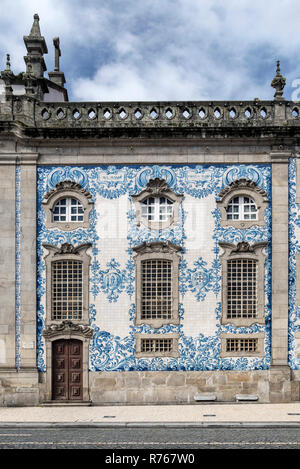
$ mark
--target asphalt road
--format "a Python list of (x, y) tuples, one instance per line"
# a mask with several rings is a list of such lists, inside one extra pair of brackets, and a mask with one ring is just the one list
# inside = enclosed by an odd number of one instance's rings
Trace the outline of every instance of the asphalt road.
[[(155, 459), (156, 452), (151, 450), (168, 450), (168, 454), (177, 455), (173, 461), (179, 463), (178, 458), (181, 453), (180, 450), (190, 450), (186, 454), (195, 455), (190, 457), (189, 464), (197, 464), (197, 450), (202, 449), (300, 449), (300, 428), (286, 427), (279, 427), (273, 428), (269, 425), (265, 428), (258, 427), (237, 428), (239, 427), (177, 428), (152, 427), (142, 428), (122, 428), (110, 427), (106, 428), (84, 427), (27, 427), (13, 427), (0, 427), (0, 450), (5, 449), (99, 449), (106, 450), (107, 457), (112, 454), (116, 457), (122, 455), (122, 450), (126, 449), (126, 455), (130, 454), (130, 450), (146, 450), (154, 455), (150, 463), (155, 464), (160, 463), (166, 465), (172, 463), (171, 456), (164, 460)], [(141, 466), (142, 460), (136, 463), (126, 460), (125, 463), (134, 466)], [(110, 462), (119, 463), (115, 459)]]

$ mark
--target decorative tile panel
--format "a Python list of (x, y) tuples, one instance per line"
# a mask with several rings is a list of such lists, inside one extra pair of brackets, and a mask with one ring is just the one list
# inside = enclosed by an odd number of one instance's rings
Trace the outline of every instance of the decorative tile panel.
[[(271, 240), (271, 165), (169, 165), (163, 166), (153, 165), (117, 166), (86, 166), (38, 167), (38, 237), (37, 241), (38, 267), (37, 287), (38, 291), (38, 365), (41, 372), (46, 370), (44, 340), (42, 336), (45, 320), (45, 271), (43, 242), (58, 246), (66, 242), (76, 245), (88, 242), (93, 245), (90, 272), (90, 324), (94, 331), (90, 347), (90, 371), (155, 370), (232, 370), (268, 369), (270, 365), (271, 299), (271, 242), (268, 248), (265, 271), (266, 321), (265, 325), (237, 328), (230, 324), (221, 326), (221, 270), (219, 241), (237, 242), (246, 241), (252, 243)], [(179, 316), (182, 320), (188, 318), (196, 333), (192, 336), (185, 335), (183, 325), (166, 325), (158, 329), (145, 325), (136, 326), (134, 322), (135, 312), (135, 268), (133, 260), (133, 248), (144, 242), (167, 241), (182, 247), (179, 280)], [(220, 191), (233, 181), (240, 178), (251, 179), (267, 192), (270, 203), (265, 215), (266, 225), (261, 227), (255, 226), (243, 230), (220, 226), (220, 213), (215, 202)], [(41, 203), (45, 193), (63, 179), (76, 181), (91, 193), (95, 205), (90, 215), (90, 228), (64, 232), (58, 229), (45, 229), (45, 217)], [(151, 230), (144, 226), (137, 226), (135, 210), (131, 197), (145, 188), (149, 180), (155, 178), (165, 179), (172, 190), (188, 198), (190, 203), (185, 204), (185, 197), (180, 206), (178, 223), (163, 230)], [(255, 334), (265, 332), (265, 356), (256, 358), (220, 358), (220, 332)], [(134, 335), (139, 333), (160, 334), (179, 333), (179, 358), (136, 358)], [(117, 232), (111, 239), (105, 238), (101, 226), (104, 221), (103, 200), (113, 211), (123, 196), (127, 199), (127, 210), (119, 214), (123, 234)], [(210, 202), (208, 214), (209, 222), (206, 227), (196, 223), (195, 242), (190, 246), (185, 232), (192, 232), (188, 223), (192, 223), (191, 204)], [(197, 328), (201, 321), (207, 320), (207, 308), (208, 294), (214, 296), (217, 307), (209, 313), (216, 323), (214, 335), (205, 335), (199, 331), (212, 328)], [(113, 333), (115, 319), (113, 313), (118, 305), (124, 321), (128, 326), (128, 335), (121, 337)], [(101, 319), (105, 316), (106, 325), (109, 319), (111, 325), (110, 331), (102, 329)], [(185, 317), (185, 312), (189, 310), (189, 298), (193, 296), (193, 312)], [(197, 231), (203, 229), (201, 247), (197, 246)], [(107, 307), (103, 308), (100, 298), (105, 298)], [(202, 249), (207, 237), (209, 249)], [(125, 294), (128, 299), (127, 304), (122, 301)], [(126, 238), (122, 238), (126, 224)], [(114, 306), (110, 313), (109, 304)], [(195, 301), (199, 307), (196, 312)], [(205, 315), (200, 314), (205, 309)]]

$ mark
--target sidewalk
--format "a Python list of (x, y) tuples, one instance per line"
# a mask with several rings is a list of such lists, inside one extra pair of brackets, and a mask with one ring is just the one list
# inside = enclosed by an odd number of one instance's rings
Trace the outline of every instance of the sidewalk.
[(44, 425), (67, 426), (71, 425), (82, 426), (97, 426), (101, 427), (116, 426), (120, 427), (145, 426), (191, 426), (252, 425), (277, 426), (281, 425), (300, 426), (300, 402), (283, 404), (261, 404), (257, 403), (247, 404), (213, 404), (179, 405), (135, 406), (89, 406), (85, 407), (75, 406), (28, 407), (0, 408), (0, 426), (31, 425)]

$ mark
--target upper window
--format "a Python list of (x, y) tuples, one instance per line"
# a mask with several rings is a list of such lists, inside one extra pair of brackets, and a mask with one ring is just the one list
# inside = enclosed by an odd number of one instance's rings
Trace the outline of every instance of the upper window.
[(221, 218), (220, 222), (221, 226), (233, 226), (239, 229), (248, 228), (254, 225), (258, 225), (261, 226), (265, 224), (264, 212), (268, 205), (267, 193), (252, 181), (243, 178), (233, 182), (219, 193), (219, 199), (217, 203), (221, 213)]
[(84, 222), (84, 210), (82, 205), (77, 198), (63, 198), (58, 201), (53, 208), (52, 213), (52, 221), (57, 222)]
[(229, 202), (227, 206), (227, 220), (257, 220), (257, 209), (256, 204), (253, 199), (247, 196), (238, 196), (232, 198)]
[(178, 222), (179, 212), (179, 205), (183, 196), (173, 192), (169, 187), (166, 181), (162, 179), (157, 178), (155, 179), (150, 179), (145, 189), (140, 194), (132, 196), (136, 209), (137, 223), (138, 225), (143, 224), (150, 229), (158, 230), (166, 228)]
[(161, 221), (166, 222), (173, 214), (173, 201), (165, 197), (148, 197), (141, 203), (142, 213), (142, 217), (145, 217), (149, 221), (153, 221), (157, 222)]
[(45, 224), (46, 228), (58, 228), (66, 231), (70, 231), (80, 227), (83, 228), (89, 228), (89, 215), (93, 205), (91, 194), (74, 181), (63, 181), (56, 185), (56, 187), (44, 195), (43, 206), (46, 213), (46, 217)]

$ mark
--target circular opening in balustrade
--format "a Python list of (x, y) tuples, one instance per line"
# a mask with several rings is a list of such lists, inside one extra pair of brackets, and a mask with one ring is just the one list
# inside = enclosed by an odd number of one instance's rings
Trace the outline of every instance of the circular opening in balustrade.
[(260, 111), (260, 115), (264, 120), (267, 116), (267, 112), (265, 108), (262, 108)]
[(299, 116), (299, 112), (298, 108), (294, 107), (291, 112), (293, 118), (298, 118)]
[(96, 113), (94, 109), (90, 109), (88, 112), (88, 118), (91, 119), (91, 120), (96, 118)]
[(252, 116), (252, 110), (250, 108), (246, 108), (244, 114), (247, 119), (250, 119)]
[(214, 116), (216, 119), (220, 119), (221, 117), (221, 112), (219, 108), (216, 108), (214, 111)]
[(48, 110), (45, 108), (44, 108), (41, 113), (41, 116), (43, 120), (46, 120), (50, 118), (50, 114)]
[(57, 111), (56, 115), (58, 119), (62, 119), (65, 118), (65, 113), (62, 108), (59, 108)]
[(152, 119), (156, 119), (158, 117), (158, 113), (155, 108), (152, 108), (150, 112), (150, 116)]
[(229, 111), (229, 117), (233, 119), (237, 117), (237, 113), (235, 108), (231, 108)]
[(121, 119), (125, 119), (127, 116), (127, 115), (126, 111), (122, 108), (119, 112), (119, 116)]
[(109, 119), (112, 115), (111, 111), (109, 109), (105, 109), (103, 113), (103, 115), (105, 119)]
[(168, 119), (172, 119), (174, 115), (173, 110), (171, 108), (167, 108), (165, 112), (165, 114)]
[(72, 114), (73, 114), (74, 119), (78, 120), (79, 119), (81, 115), (78, 109), (75, 109)]
[(136, 118), (137, 119), (141, 119), (143, 115), (140, 109), (136, 109), (134, 113), (134, 114)]
[(189, 109), (187, 108), (185, 108), (182, 113), (183, 117), (187, 119), (191, 117), (191, 113)]
[(206, 118), (206, 112), (204, 108), (201, 108), (199, 111), (199, 115), (200, 119), (202, 119)]

